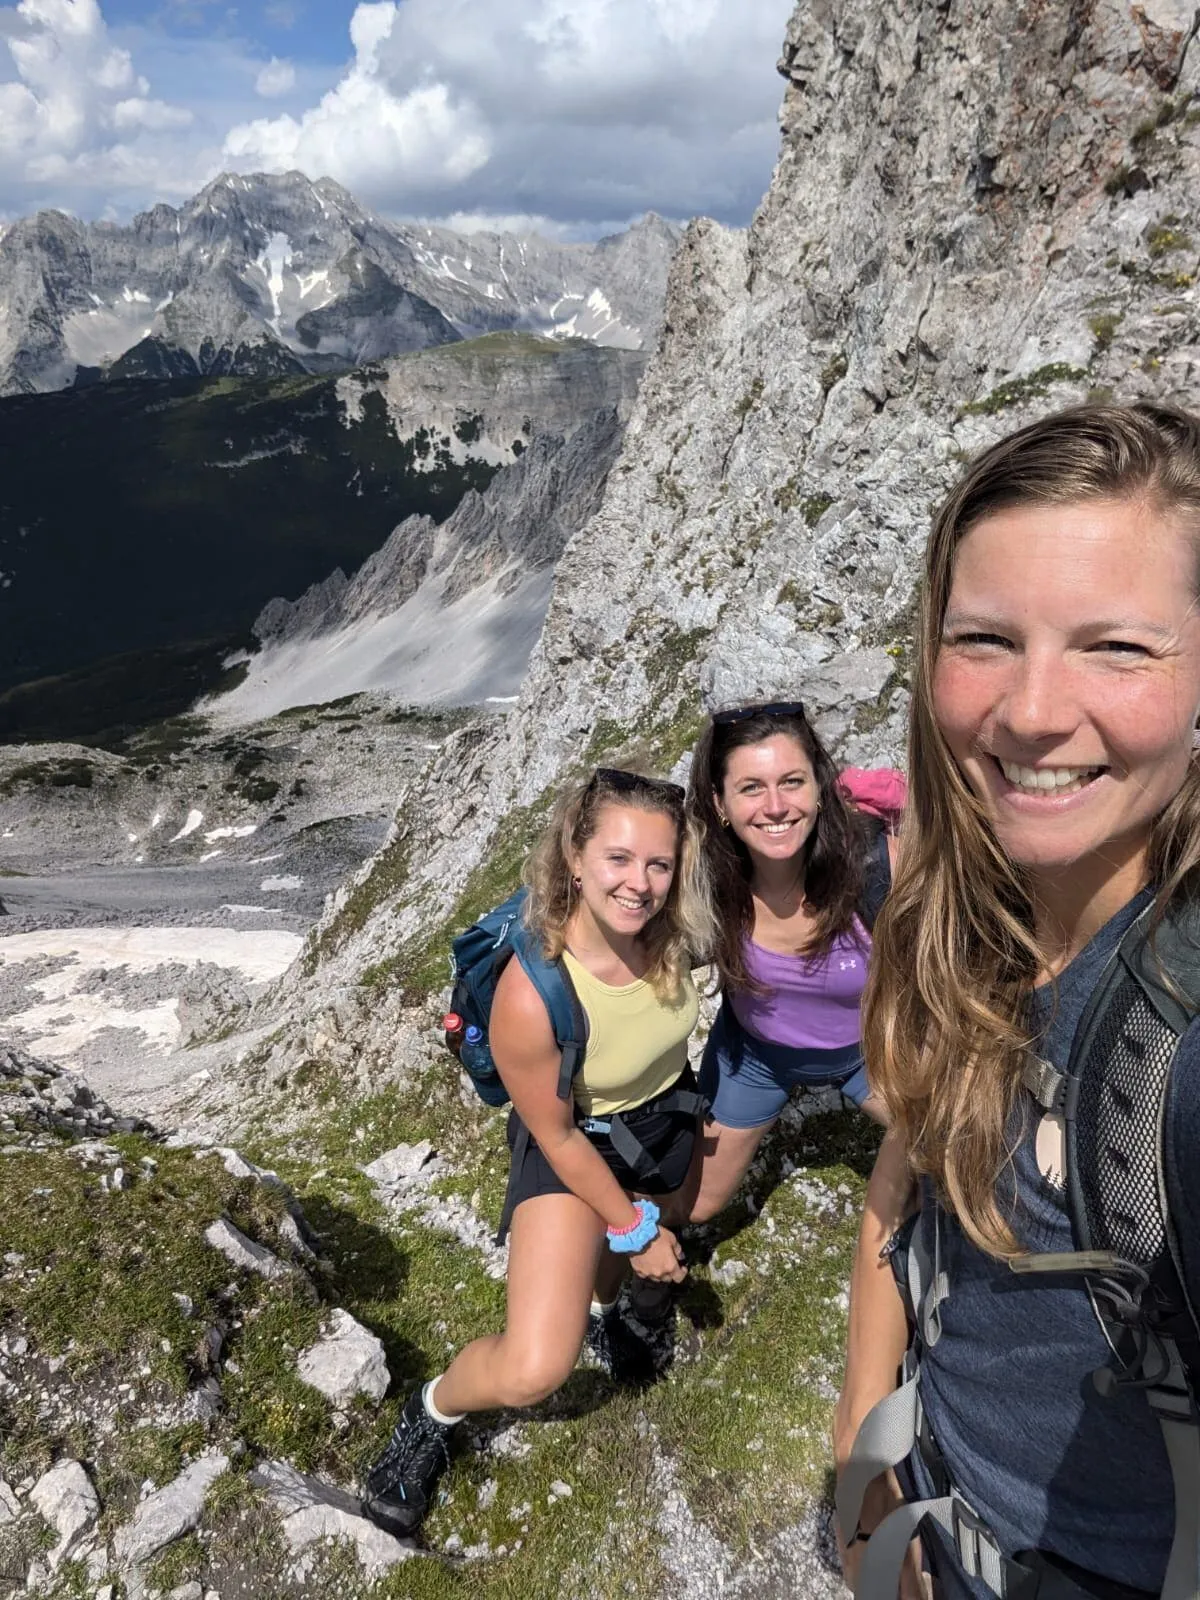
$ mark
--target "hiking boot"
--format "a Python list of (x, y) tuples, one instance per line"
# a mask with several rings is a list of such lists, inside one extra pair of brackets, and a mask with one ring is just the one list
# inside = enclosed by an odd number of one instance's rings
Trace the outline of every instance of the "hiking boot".
[(363, 1513), (378, 1526), (398, 1537), (407, 1538), (415, 1533), (428, 1512), (437, 1483), (449, 1464), (450, 1426), (438, 1423), (425, 1409), (423, 1387), (416, 1390), (406, 1402), (386, 1449), (366, 1473)]
[(641, 1323), (648, 1328), (658, 1327), (667, 1321), (672, 1309), (677, 1286), (669, 1281), (657, 1281), (635, 1275), (629, 1284), (627, 1292), (627, 1302), (630, 1313)]
[(653, 1349), (623, 1320), (616, 1306), (602, 1315), (594, 1312), (589, 1314), (585, 1343), (597, 1366), (617, 1384), (638, 1387), (652, 1383), (657, 1375)]

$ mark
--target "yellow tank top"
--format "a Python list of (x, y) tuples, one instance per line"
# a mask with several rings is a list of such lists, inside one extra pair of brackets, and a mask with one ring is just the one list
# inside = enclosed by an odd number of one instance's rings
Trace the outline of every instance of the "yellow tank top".
[(574, 1098), (585, 1116), (606, 1116), (639, 1106), (670, 1088), (687, 1065), (687, 1041), (698, 1021), (698, 998), (689, 974), (685, 976), (674, 1003), (660, 1000), (645, 978), (623, 986), (606, 985), (596, 978), (567, 950), (562, 956), (588, 1021), (589, 1033), (583, 1068), (574, 1081)]

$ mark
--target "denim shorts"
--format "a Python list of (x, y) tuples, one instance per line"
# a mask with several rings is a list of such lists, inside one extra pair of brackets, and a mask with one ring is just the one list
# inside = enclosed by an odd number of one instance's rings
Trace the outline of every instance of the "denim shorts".
[(722, 1126), (740, 1129), (758, 1128), (778, 1118), (794, 1087), (835, 1087), (859, 1108), (870, 1093), (860, 1045), (855, 1044), (838, 1049), (798, 1048), (769, 1043), (747, 1033), (724, 1000), (708, 1039), (700, 1068), (700, 1090), (710, 1100), (710, 1117)]

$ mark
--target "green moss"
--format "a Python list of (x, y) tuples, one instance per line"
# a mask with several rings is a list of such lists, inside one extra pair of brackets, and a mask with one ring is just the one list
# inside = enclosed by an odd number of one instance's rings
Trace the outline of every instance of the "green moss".
[[(412, 838), (410, 832), (403, 831), (376, 855), (366, 876), (351, 885), (344, 903), (328, 924), (308, 935), (302, 959), (308, 972), (315, 971), (322, 961), (330, 959), (363, 927), (370, 916), (397, 893), (407, 880), (411, 863)], [(364, 981), (373, 981), (364, 974)]]
[(761, 376), (755, 376), (750, 385), (734, 407), (734, 415), (738, 422), (742, 423), (751, 411), (757, 408), (761, 400), (764, 390), (764, 383)]
[(206, 1554), (203, 1545), (195, 1533), (188, 1533), (170, 1545), (148, 1566), (146, 1577), (150, 1588), (166, 1592), (190, 1580), (199, 1578), (205, 1570)]
[(805, 498), (800, 504), (801, 513), (807, 526), (811, 528), (816, 526), (820, 519), (834, 502), (833, 498), (823, 493), (819, 492)]
[(678, 479), (667, 470), (660, 470), (656, 475), (656, 482), (659, 500), (677, 510), (683, 509), (686, 505), (686, 496)]
[(682, 671), (695, 660), (701, 646), (714, 630), (703, 626), (688, 630), (672, 627), (663, 632), (645, 657), (644, 668), (647, 679), (655, 689), (674, 688)]
[(1120, 313), (1100, 312), (1089, 318), (1088, 325), (1095, 341), (1096, 353), (1101, 353), (1110, 348), (1122, 318)]
[(1192, 247), (1189, 234), (1178, 226), (1179, 218), (1169, 215), (1147, 228), (1145, 236), (1148, 251), (1152, 259), (1158, 259), (1167, 254)]
[(888, 678), (875, 700), (861, 705), (856, 710), (852, 724), (855, 733), (864, 734), (873, 731), (885, 722), (890, 712), (892, 696), (901, 681), (899, 674), (893, 672)]
[(1053, 385), (1082, 382), (1087, 376), (1084, 370), (1063, 361), (1049, 364), (1023, 376), (1006, 381), (981, 400), (969, 402), (960, 409), (959, 416), (974, 415), (995, 415), (1011, 407), (1024, 404), (1047, 394)]
[(47, 788), (92, 788), (95, 769), (93, 764), (82, 758), (69, 758), (57, 761), (42, 760), (24, 764), (11, 769), (0, 784), (0, 793), (10, 795), (22, 787)]
[(374, 988), (399, 983), (406, 997), (415, 1004), (449, 980), (450, 945), (455, 936), (486, 911), (503, 901), (518, 886), (522, 863), (539, 834), (553, 798), (549, 790), (530, 805), (516, 808), (502, 819), (488, 847), (487, 856), (474, 868), (450, 913), (420, 942), (403, 948), (363, 972), (362, 982)]
[(820, 382), (823, 392), (827, 393), (845, 376), (848, 369), (848, 360), (844, 351), (836, 353), (823, 368), (820, 374)]

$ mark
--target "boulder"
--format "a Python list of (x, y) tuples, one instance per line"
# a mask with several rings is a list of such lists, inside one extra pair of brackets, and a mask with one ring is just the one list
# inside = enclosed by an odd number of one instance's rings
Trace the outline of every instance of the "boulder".
[(334, 1310), (320, 1339), (300, 1354), (297, 1367), (301, 1378), (325, 1395), (340, 1409), (346, 1409), (360, 1393), (377, 1403), (385, 1396), (390, 1380), (384, 1348), (380, 1340), (343, 1309)]

